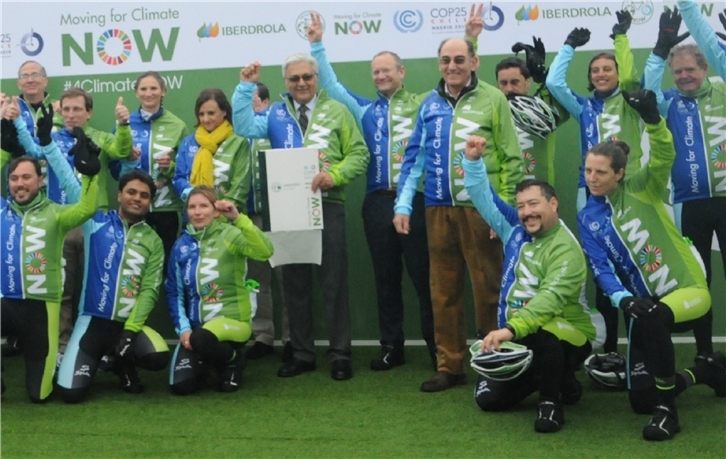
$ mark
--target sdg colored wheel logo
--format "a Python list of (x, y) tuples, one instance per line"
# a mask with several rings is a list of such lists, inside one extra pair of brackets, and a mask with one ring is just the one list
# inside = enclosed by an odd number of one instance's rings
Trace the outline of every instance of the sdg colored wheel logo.
[(31, 31), (24, 35), (21, 39), (20, 45), (23, 52), (27, 55), (32, 57), (38, 55), (43, 49), (44, 43), (41, 35), (31, 29)]
[(129, 37), (122, 31), (118, 29), (110, 29), (102, 33), (97, 42), (96, 49), (98, 55), (106, 64), (115, 66), (122, 64), (127, 61), (131, 53), (132, 43)]

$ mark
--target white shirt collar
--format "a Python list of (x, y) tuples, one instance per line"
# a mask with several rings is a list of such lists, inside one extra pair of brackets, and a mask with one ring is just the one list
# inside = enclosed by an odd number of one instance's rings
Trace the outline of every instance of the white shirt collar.
[[(307, 108), (308, 109), (306, 114), (309, 116), (313, 112), (317, 102), (317, 93), (313, 98), (312, 100), (305, 104)], [(299, 114), (299, 109), (301, 105), (296, 101), (293, 98), (293, 104), (296, 114)]]

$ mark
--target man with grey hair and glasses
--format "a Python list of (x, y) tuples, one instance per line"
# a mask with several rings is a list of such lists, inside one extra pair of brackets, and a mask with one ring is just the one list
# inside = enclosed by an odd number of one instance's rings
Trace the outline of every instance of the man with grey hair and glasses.
[(40, 107), (45, 106), (47, 110), (52, 105), (56, 114), (53, 119), (54, 125), (60, 129), (63, 125), (62, 117), (60, 115), (60, 106), (59, 102), (52, 99), (46, 91), (48, 80), (47, 74), (45, 69), (42, 65), (35, 61), (30, 60), (23, 63), (18, 70), (18, 87), (21, 93), (19, 99), (19, 103), (21, 110), (21, 117), (26, 123), (28, 130), (33, 137), (37, 136), (35, 132), (37, 120), (41, 115)]
[[(331, 364), (331, 377), (335, 380), (346, 380), (352, 377), (351, 359), (351, 330), (348, 291), (347, 253), (345, 224), (344, 187), (357, 176), (365, 172), (369, 159), (366, 145), (353, 117), (345, 107), (327, 96), (324, 91), (318, 91), (318, 65), (316, 59), (307, 53), (297, 53), (288, 57), (283, 65), (283, 77), (289, 93), (283, 94), (283, 101), (274, 103), (266, 116), (255, 116), (253, 108), (253, 95), (260, 77), (261, 64), (255, 62), (240, 71), (240, 82), (232, 98), (234, 127), (237, 135), (254, 138), (269, 138), (272, 148), (314, 148), (318, 150), (320, 170), (312, 182), (312, 191), (321, 190), (323, 198), (322, 262), (317, 271), (320, 281), (330, 342), (328, 353)], [(290, 264), (283, 266), (283, 289), (288, 309), (293, 359), (278, 370), (278, 377), (293, 377), (316, 368), (313, 328), (312, 264)]]
[[(673, 133), (676, 157), (671, 173), (673, 188), (674, 212), (676, 224), (684, 236), (690, 239), (703, 260), (708, 284), (711, 285), (712, 276), (711, 261), (711, 243), (715, 232), (721, 248), (722, 263), (726, 269), (726, 155), (724, 148), (724, 125), (726, 121), (726, 84), (722, 81), (711, 81), (707, 78), (709, 63), (722, 79), (726, 79), (726, 51), (718, 40), (717, 35), (694, 1), (680, 1), (673, 11), (667, 10), (661, 16), (657, 42), (647, 61), (644, 76), (644, 87), (656, 93), (660, 113), (666, 120), (669, 130)], [(724, 301), (715, 299), (711, 309), (694, 324), (693, 331), (696, 344), (696, 363), (706, 363), (713, 353), (712, 337), (713, 310), (726, 305)], [(661, 85), (667, 63), (676, 87), (662, 92)], [(688, 35), (678, 34), (682, 19), (696, 43), (675, 46)], [(721, 16), (726, 18), (726, 9)]]

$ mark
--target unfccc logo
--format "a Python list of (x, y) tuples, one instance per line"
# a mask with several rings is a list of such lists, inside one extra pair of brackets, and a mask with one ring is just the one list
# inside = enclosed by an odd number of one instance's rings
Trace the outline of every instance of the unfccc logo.
[(503, 25), (504, 19), (504, 14), (500, 8), (490, 3), (488, 6), (484, 7), (482, 12), (483, 28), (488, 31), (495, 31), (499, 29)]
[(418, 10), (404, 10), (402, 11), (397, 11), (394, 15), (394, 25), (402, 33), (416, 32), (423, 26), (423, 14)]
[(321, 24), (324, 32), (326, 27), (324, 18), (317, 12), (312, 10), (308, 10), (301, 13), (298, 17), (296, 21), (296, 29), (299, 36), (307, 41), (307, 28), (311, 21), (311, 14), (313, 13), (321, 17)]

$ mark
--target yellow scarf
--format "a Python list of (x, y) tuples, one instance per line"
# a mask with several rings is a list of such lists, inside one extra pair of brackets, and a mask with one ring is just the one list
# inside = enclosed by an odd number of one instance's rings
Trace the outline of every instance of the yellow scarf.
[(195, 134), (195, 140), (201, 146), (196, 154), (193, 162), (190, 180), (192, 186), (207, 185), (214, 188), (213, 160), (213, 156), (216, 152), (220, 144), (224, 142), (227, 138), (234, 134), (233, 126), (229, 121), (225, 120), (222, 124), (215, 129), (211, 133), (206, 131), (201, 125), (197, 127)]

